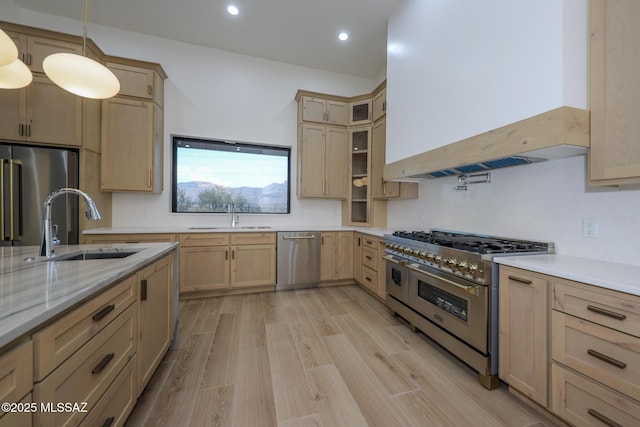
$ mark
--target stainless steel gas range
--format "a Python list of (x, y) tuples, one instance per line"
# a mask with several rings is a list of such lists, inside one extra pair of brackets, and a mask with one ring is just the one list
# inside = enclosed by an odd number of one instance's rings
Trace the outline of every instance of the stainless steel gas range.
[(384, 236), (385, 242), (387, 305), (394, 313), (406, 319), (412, 327), (418, 329), (477, 371), (482, 385), (490, 389), (498, 386), (498, 266), (492, 260), (498, 256), (506, 256), (554, 253), (553, 243), (528, 241), (444, 230), (433, 229), (429, 232), (418, 231), (408, 232), (399, 231)]

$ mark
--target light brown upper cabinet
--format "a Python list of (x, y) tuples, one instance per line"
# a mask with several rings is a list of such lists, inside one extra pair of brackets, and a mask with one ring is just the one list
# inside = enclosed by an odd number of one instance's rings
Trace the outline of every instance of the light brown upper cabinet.
[(12, 38), (18, 49), (18, 56), (29, 68), (32, 72), (39, 73), (44, 73), (43, 64), (44, 59), (51, 54), (58, 53), (65, 53), (82, 54), (82, 45), (76, 42), (57, 39), (12, 31), (7, 31), (7, 34)]
[(418, 197), (418, 183), (385, 181), (383, 178), (383, 172), (386, 156), (386, 117), (383, 117), (374, 124), (372, 132), (371, 167), (371, 190), (373, 199), (414, 199)]
[(14, 90), (0, 90), (0, 109), (2, 116), (0, 123), (0, 139), (9, 140), (69, 146), (82, 146), (83, 99), (62, 89), (49, 80), (46, 76), (34, 74), (32, 83), (25, 88)]
[(378, 92), (374, 91), (374, 95), (372, 101), (373, 117), (373, 121), (376, 121), (382, 117), (386, 115), (386, 87), (382, 87)]
[(304, 123), (299, 125), (298, 136), (298, 197), (346, 199), (347, 194), (348, 164), (347, 166), (348, 153), (347, 132), (345, 128), (317, 125)]
[(606, 1), (602, 0), (590, 0), (590, 52), (589, 59), (591, 126), (591, 136), (589, 158), (589, 176), (591, 185), (614, 185), (640, 183), (640, 122), (637, 118), (637, 113), (640, 109), (640, 20), (640, 2), (633, 0)]
[(352, 126), (367, 124), (371, 124), (372, 114), (372, 99), (369, 97), (364, 99), (360, 99), (352, 102), (349, 105), (349, 125)]
[(320, 123), (343, 126), (347, 126), (347, 112), (348, 104), (342, 101), (309, 96), (301, 96), (299, 100), (299, 112), (298, 116), (302, 121)]
[(102, 149), (101, 190), (106, 191), (128, 191), (161, 193), (163, 188), (163, 83), (166, 76), (160, 65), (123, 58), (109, 57), (108, 64), (121, 81), (121, 90), (118, 96), (102, 101)]

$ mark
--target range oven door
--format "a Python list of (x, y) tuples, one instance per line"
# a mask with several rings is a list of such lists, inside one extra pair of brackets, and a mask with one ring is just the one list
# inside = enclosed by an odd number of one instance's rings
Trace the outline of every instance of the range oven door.
[(406, 265), (410, 271), (409, 284), (409, 306), (426, 318), (474, 348), (484, 354), (488, 353), (488, 325), (489, 296), (488, 287), (479, 285), (464, 279), (417, 264)]
[(389, 254), (383, 256), (386, 261), (386, 293), (401, 302), (408, 305), (409, 301), (409, 271), (404, 260)]

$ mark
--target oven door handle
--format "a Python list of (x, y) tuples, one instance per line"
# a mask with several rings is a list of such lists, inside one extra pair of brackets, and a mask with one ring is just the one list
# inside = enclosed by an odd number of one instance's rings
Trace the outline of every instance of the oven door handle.
[(383, 260), (384, 259), (391, 262), (401, 266), (406, 266), (407, 264), (407, 262), (403, 261), (398, 261), (389, 256), (383, 256)]
[(449, 285), (457, 287), (472, 295), (479, 296), (478, 286), (469, 286), (463, 285), (447, 279), (425, 271), (415, 267), (409, 263), (407, 266), (410, 269), (422, 274), (429, 276), (445, 283)]

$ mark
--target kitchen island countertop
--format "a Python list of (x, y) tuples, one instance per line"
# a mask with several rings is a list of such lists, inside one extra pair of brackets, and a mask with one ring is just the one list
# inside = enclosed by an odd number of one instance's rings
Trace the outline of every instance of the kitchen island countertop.
[(640, 296), (640, 283), (638, 279), (640, 275), (640, 266), (610, 262), (605, 261), (558, 254), (549, 254), (547, 255), (510, 256), (494, 258), (497, 263), (566, 279), (593, 285), (634, 295)]
[(52, 262), (38, 256), (39, 247), (33, 246), (0, 248), (0, 348), (19, 337), (34, 330), (78, 303), (88, 298), (174, 250), (178, 243), (144, 243), (142, 244), (82, 245), (61, 246), (56, 249), (55, 258), (79, 251), (140, 251), (126, 258)]

